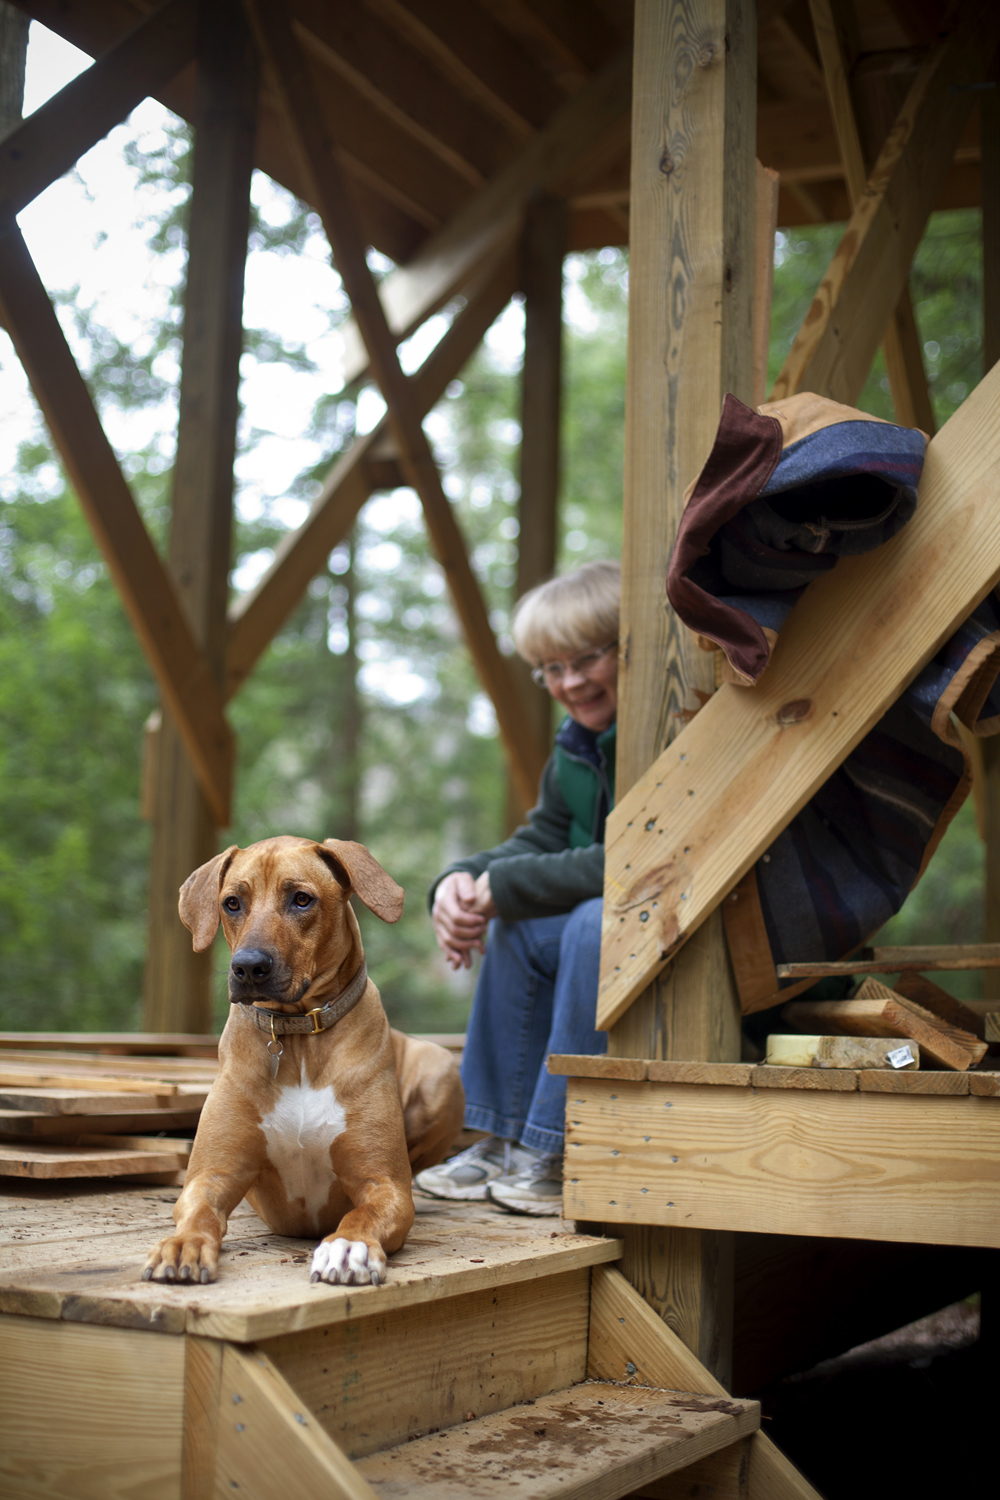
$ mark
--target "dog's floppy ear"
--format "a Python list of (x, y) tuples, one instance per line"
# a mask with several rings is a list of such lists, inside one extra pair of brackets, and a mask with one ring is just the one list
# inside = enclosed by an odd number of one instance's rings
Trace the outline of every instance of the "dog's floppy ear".
[(193, 935), (193, 948), (197, 953), (207, 949), (214, 939), (219, 923), (219, 893), (222, 879), (238, 846), (232, 845), (193, 872), (180, 887), (178, 909), (181, 920)]
[(359, 843), (327, 838), (317, 850), (344, 889), (356, 893), (369, 910), (387, 923), (396, 923), (402, 915), (405, 892), (387, 873), (365, 846)]

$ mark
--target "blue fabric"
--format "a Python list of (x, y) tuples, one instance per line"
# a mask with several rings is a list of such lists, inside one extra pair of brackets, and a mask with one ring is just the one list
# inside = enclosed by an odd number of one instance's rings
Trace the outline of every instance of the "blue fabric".
[(566, 1079), (549, 1075), (544, 1064), (549, 1053), (604, 1054), (608, 1035), (594, 1030), (599, 972), (602, 899), (583, 902), (568, 914), (511, 923), (491, 922), (467, 1033), (461, 1072), (466, 1095), (466, 1127), (490, 1132), (541, 1151), (563, 1151)]

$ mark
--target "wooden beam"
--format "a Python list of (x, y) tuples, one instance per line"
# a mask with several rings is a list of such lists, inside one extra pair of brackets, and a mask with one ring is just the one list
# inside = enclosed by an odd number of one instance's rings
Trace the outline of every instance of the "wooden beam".
[[(614, 809), (608, 821), (605, 907), (598, 1026), (611, 1026), (718, 904), (1000, 578), (1000, 516), (992, 500), (1000, 486), (1000, 369), (993, 369), (928, 447), (916, 516), (892, 542), (865, 557), (842, 559), (835, 570), (811, 585), (789, 618), (766, 674), (753, 690), (725, 685)], [(785, 707), (809, 705), (804, 717), (789, 716)], [(853, 663), (864, 659), (867, 671), (858, 674)]]
[(198, 646), (178, 596), (148, 534), (47, 295), (15, 222), (0, 231), (0, 319), (10, 334), (64, 464), (166, 702), (175, 717), (202, 790), (220, 824), (228, 821), (233, 740), (210, 667)]
[[(198, 87), (177, 450), (173, 481), (169, 560), (179, 593), (220, 694), (225, 692), (227, 618), (240, 357), (243, 339), (242, 312), (258, 87), (256, 53), (238, 0), (216, 0), (202, 8), (198, 39)], [(217, 852), (220, 822), (201, 792), (170, 712), (164, 714), (156, 752), (149, 901), (150, 917), (144, 983), (144, 1028), (153, 1031), (209, 1031), (212, 1025), (211, 952), (195, 953), (177, 914), (177, 891), (187, 876)]]
[[(428, 240), (408, 264), (389, 274), (379, 286), (379, 295), (395, 341), (405, 338), (465, 283), (479, 262), (498, 245), (515, 241), (526, 204), (534, 193), (544, 190), (561, 196), (566, 179), (580, 163), (593, 163), (595, 175), (607, 165), (602, 154), (609, 139), (616, 148), (623, 119), (627, 119), (630, 106), (630, 53), (627, 48), (615, 55), (589, 83), (558, 109), (545, 127), (463, 207), (443, 229)], [(368, 352), (357, 328), (349, 323), (342, 331), (345, 342), (345, 384), (359, 377), (368, 367)]]
[(302, 156), (333, 253), (386, 404), (401, 467), (420, 498), (435, 550), (444, 570), (477, 670), (494, 705), (510, 768), (526, 804), (533, 798), (544, 762), (522, 734), (520, 699), (510, 668), (500, 654), (485, 605), (433, 455), (412, 390), (399, 365), (395, 344), (355, 226), (350, 192), (329, 139), (305, 62), (284, 7), (256, 0), (246, 1), (263, 55), (269, 60), (295, 142)]
[(955, 32), (932, 52), (920, 72), (873, 169), (864, 194), (852, 216), (773, 389), (772, 400), (806, 389), (855, 405), (890, 316), (904, 289), (909, 265), (949, 169), (974, 97), (968, 86), (982, 80), (1000, 36), (1000, 10), (988, 0), (971, 0), (959, 10)]
[(154, 94), (194, 56), (198, 0), (169, 0), (141, 21), (94, 64), (59, 91), (0, 143), (0, 221), (17, 214), (51, 183), (70, 169), (77, 160), (149, 95)]
[[(304, 523), (281, 542), (273, 562), (254, 589), (237, 601), (231, 610), (227, 662), (227, 697), (235, 693), (297, 604), (331, 550), (345, 537), (374, 486), (377, 453), (381, 453), (390, 434), (385, 416), (371, 433), (359, 438), (333, 468)], [(515, 257), (508, 252), (486, 266), (469, 291), (467, 303), (420, 369), (410, 378), (415, 403), (422, 417), (438, 402), (450, 381), (458, 375), (492, 323), (509, 301), (516, 284)]]
[(891, 946), (864, 947), (855, 957), (832, 963), (825, 962), (784, 964), (777, 966), (778, 978), (795, 978), (861, 974), (894, 973), (904, 968), (918, 969), (926, 972), (982, 970), (1000, 968), (1000, 943)]
[(753, 297), (753, 405), (760, 405), (766, 399), (774, 273), (774, 255), (780, 181), (780, 174), (762, 165), (758, 159), (755, 165), (754, 292)]
[[(855, 60), (847, 35), (854, 18), (850, 0), (809, 0), (829, 103), (839, 143), (850, 204), (853, 212), (865, 192), (869, 165), (857, 119), (848, 73)], [(904, 286), (899, 302), (887, 325), (882, 347), (897, 421), (907, 426), (917, 426), (932, 436), (936, 428), (908, 284)]]
[(768, 1087), (718, 1087), (593, 1079), (575, 1085), (571, 1120), (567, 1120), (568, 1159), (573, 1163), (563, 1188), (566, 1216), (616, 1226), (652, 1220), (667, 1227), (683, 1224), (736, 1231), (1000, 1248), (1000, 1104), (995, 1097)]
[[(635, 12), (630, 219), (629, 339), (626, 414), (622, 612), (620, 630), (617, 795), (620, 799), (676, 734), (689, 710), (714, 689), (714, 663), (695, 649), (663, 603), (663, 583), (689, 477), (710, 445), (725, 390), (752, 400), (755, 203), (756, 6), (739, 0), (716, 0), (698, 6), (639, 0)], [(643, 1058), (736, 1059), (739, 1055), (739, 1010), (720, 917), (662, 982), (650, 985), (624, 1023), (609, 1034), (609, 1053)], [(733, 1244), (727, 1235), (676, 1233), (666, 1236), (639, 1227), (627, 1234), (623, 1272), (708, 1365), (725, 1378), (731, 1362)], [(606, 886), (626, 877), (610, 844), (606, 854)]]
[[(590, 1342), (587, 1374), (594, 1379), (634, 1380), (638, 1384), (722, 1397), (729, 1395), (726, 1386), (696, 1357), (668, 1324), (659, 1319), (616, 1268), (597, 1266), (592, 1270)], [(750, 1437), (751, 1458), (747, 1493), (750, 1500), (821, 1500), (818, 1494), (762, 1430)]]

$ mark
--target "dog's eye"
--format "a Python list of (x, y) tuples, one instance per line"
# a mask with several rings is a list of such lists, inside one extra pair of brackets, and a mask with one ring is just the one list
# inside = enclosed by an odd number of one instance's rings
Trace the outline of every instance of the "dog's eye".
[(313, 902), (314, 898), (306, 892), (298, 891), (293, 898), (293, 905), (299, 908), (304, 908), (310, 906)]
[(223, 905), (228, 912), (237, 912), (241, 909), (239, 899), (234, 896), (229, 896), (223, 900)]

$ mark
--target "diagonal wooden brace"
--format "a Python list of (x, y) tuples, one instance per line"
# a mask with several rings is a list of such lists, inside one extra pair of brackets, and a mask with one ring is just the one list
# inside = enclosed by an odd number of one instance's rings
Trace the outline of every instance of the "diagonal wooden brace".
[(332, 253), (368, 351), (372, 371), (384, 397), (402, 471), (419, 496), (435, 550), (443, 568), (478, 673), (493, 702), (512, 775), (525, 807), (534, 804), (543, 763), (537, 748), (523, 732), (520, 691), (496, 643), (485, 604), (451, 506), (443, 490), (440, 476), (411, 384), (400, 367), (396, 345), (366, 259), (350, 189), (332, 147), (307, 64), (295, 36), (287, 9), (275, 0), (246, 0), (246, 7), (263, 56), (270, 62), (275, 86), (330, 243)]
[(43, 190), (72, 167), (74, 163), (149, 95), (154, 94), (191, 60), (195, 53), (198, 0), (170, 0), (134, 27), (107, 52), (38, 109), (0, 143), (0, 221), (17, 214)]
[(168, 707), (176, 719), (199, 780), (219, 826), (229, 824), (233, 742), (216, 682), (197, 644), (170, 577), (149, 536), (48, 297), (16, 223), (10, 222), (0, 233), (0, 318), (10, 335), (74, 487)]
[(840, 559), (836, 568), (811, 584), (789, 616), (765, 674), (754, 689), (724, 685), (616, 806), (607, 822), (605, 894), (597, 1026), (609, 1028), (722, 900), (1000, 578), (1000, 366), (995, 366), (929, 445), (914, 518), (892, 541), (865, 556)]
[(851, 405), (856, 403), (890, 319), (905, 288), (912, 260), (928, 217), (936, 203), (976, 95), (973, 87), (985, 79), (1000, 38), (1000, 9), (990, 0), (965, 0), (952, 35), (933, 50), (918, 75), (881, 152), (768, 399), (776, 400), (807, 389)]

